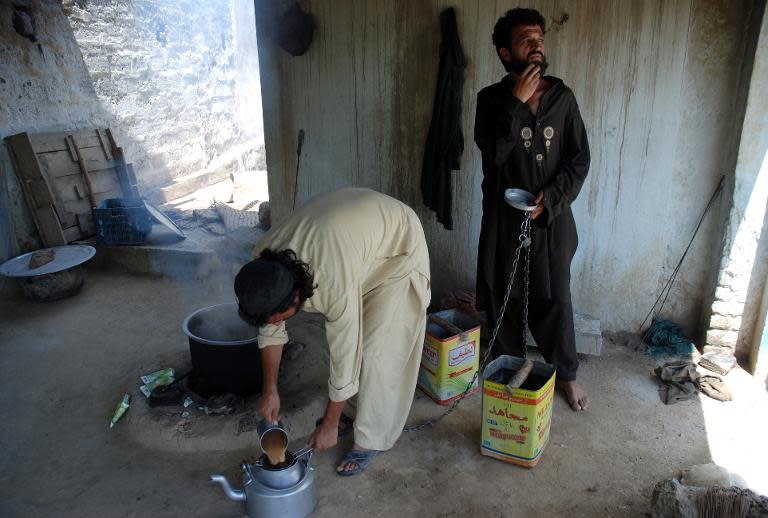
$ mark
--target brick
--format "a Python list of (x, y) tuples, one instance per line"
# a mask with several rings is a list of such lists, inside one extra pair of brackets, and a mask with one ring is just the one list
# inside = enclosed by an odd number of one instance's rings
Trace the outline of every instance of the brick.
[(731, 301), (735, 300), (736, 295), (730, 287), (726, 286), (717, 286), (715, 293), (715, 299), (723, 301)]
[(722, 301), (718, 300), (713, 303), (712, 308), (713, 313), (729, 316), (741, 316), (744, 308), (744, 304), (740, 302), (734, 302)]
[(711, 329), (707, 331), (706, 340), (707, 345), (723, 346), (728, 347), (735, 347), (738, 337), (738, 332), (735, 331)]
[(733, 354), (734, 350), (734, 347), (721, 346), (711, 345), (708, 344), (703, 347), (703, 354), (712, 353), (729, 354)]
[(713, 314), (710, 320), (709, 327), (712, 329), (726, 330), (730, 330), (739, 331), (741, 324), (742, 320), (741, 316), (735, 317), (717, 314)]

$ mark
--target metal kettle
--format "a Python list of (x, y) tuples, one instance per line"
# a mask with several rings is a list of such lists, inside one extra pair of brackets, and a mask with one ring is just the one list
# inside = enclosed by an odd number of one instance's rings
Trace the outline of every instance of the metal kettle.
[(295, 453), (286, 451), (287, 461), (284, 467), (271, 467), (267, 461), (266, 455), (262, 455), (256, 463), (252, 464), (243, 463), (243, 489), (233, 489), (225, 476), (218, 474), (211, 475), (210, 481), (219, 483), (228, 497), (236, 501), (245, 501), (249, 518), (263, 518), (279, 516), (283, 518), (303, 518), (313, 512), (316, 502), (314, 469), (311, 464), (312, 448), (304, 448)]

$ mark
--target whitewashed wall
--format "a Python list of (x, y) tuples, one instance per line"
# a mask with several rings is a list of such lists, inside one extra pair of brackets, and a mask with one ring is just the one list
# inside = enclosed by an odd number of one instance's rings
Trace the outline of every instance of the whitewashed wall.
[[(270, 196), (276, 221), (291, 211), (296, 163), (296, 135), (302, 127), (306, 132), (297, 193), (298, 203), (319, 193), (350, 185), (367, 186), (398, 197), (416, 209), (422, 219), (431, 251), (435, 297), (451, 287), (473, 288), (481, 213), (481, 156), (472, 140), (476, 93), (504, 74), (490, 40), (494, 22), (514, 3), (483, 1), (332, 0), (302, 2), (318, 22), (314, 42), (305, 56), (291, 57), (274, 44), (276, 21), (289, 2), (256, 1)], [(705, 1), (592, 1), (532, 1), (548, 20), (569, 19), (549, 31), (546, 42), (551, 74), (561, 77), (576, 93), (590, 138), (594, 165), (574, 208), (581, 242), (571, 273), (575, 310), (600, 318), (606, 331), (635, 330), (676, 264), (721, 173), (732, 175), (742, 107), (736, 96), (744, 57), (744, 32), (753, 5), (749, 2)], [(461, 39), (468, 59), (464, 104), (465, 151), (460, 172), (455, 173), (454, 232), (445, 231), (421, 202), (419, 183), (423, 149), (430, 119), (438, 65), (439, 11), (449, 5), (456, 8)], [(719, 205), (708, 218), (668, 301), (666, 316), (679, 321), (693, 331), (698, 324), (718, 260), (721, 212)]]
[[(67, 0), (65, 10), (97, 94), (111, 116), (111, 122), (144, 190), (167, 185), (178, 178), (208, 170), (242, 170), (241, 159), (261, 146), (263, 131), (258, 99), (251, 103), (245, 92), (259, 92), (257, 53), (252, 8), (248, 0), (148, 0), (84, 2)], [(244, 22), (238, 26), (235, 15)]]

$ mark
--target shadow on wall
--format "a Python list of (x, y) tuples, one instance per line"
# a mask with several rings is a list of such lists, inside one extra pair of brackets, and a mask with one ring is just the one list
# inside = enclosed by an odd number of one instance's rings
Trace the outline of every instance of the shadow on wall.
[[(32, 0), (19, 7), (7, 2), (0, 2), (0, 48), (5, 56), (0, 66), (0, 116), (4, 122), (0, 130), (0, 139), (22, 132), (36, 133), (70, 131), (81, 129), (113, 126), (120, 146), (141, 149), (141, 143), (127, 140), (125, 135), (120, 132), (115, 120), (98, 98), (90, 75), (64, 10), (59, 3)], [(0, 236), (0, 261), (21, 253), (38, 248), (41, 244), (22, 190), (6, 148), (5, 144), (0, 149)]]

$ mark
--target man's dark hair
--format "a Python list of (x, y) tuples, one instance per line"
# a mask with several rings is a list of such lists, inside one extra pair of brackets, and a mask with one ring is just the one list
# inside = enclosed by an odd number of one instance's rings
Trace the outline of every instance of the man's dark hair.
[(510, 48), (512, 32), (515, 27), (522, 26), (539, 25), (543, 34), (545, 31), (545, 19), (539, 12), (533, 9), (521, 8), (516, 8), (508, 11), (504, 17), (498, 19), (493, 31), (492, 40), (497, 50), (501, 48)]
[[(306, 300), (312, 296), (316, 287), (314, 283), (314, 275), (310, 266), (297, 258), (296, 253), (290, 249), (279, 251), (274, 251), (270, 249), (266, 249), (261, 252), (259, 259), (277, 263), (285, 267), (293, 277), (293, 287), (286, 297), (270, 310), (251, 313), (245, 312), (241, 303), (239, 310), (240, 317), (254, 326), (260, 326), (265, 324), (271, 315), (288, 310), (294, 303), (294, 298), (298, 296), (298, 307), (302, 306)], [(238, 293), (245, 291), (245, 286), (257, 284), (264, 281), (260, 279), (251, 279), (241, 278), (241, 275), (248, 275), (241, 271), (236, 280), (236, 292), (239, 298), (246, 293)]]

